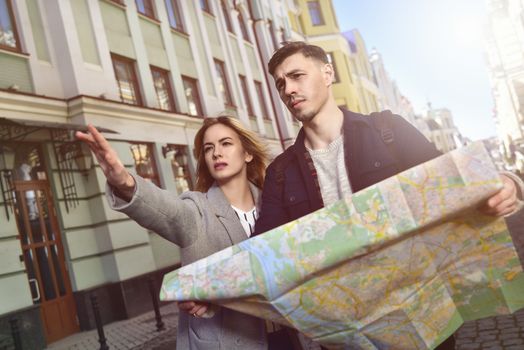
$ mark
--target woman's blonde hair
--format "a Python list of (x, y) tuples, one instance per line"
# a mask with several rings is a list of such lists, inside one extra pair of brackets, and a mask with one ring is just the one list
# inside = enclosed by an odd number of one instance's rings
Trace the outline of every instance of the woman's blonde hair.
[(257, 134), (245, 128), (236, 118), (228, 116), (218, 116), (220, 117), (205, 118), (202, 126), (196, 134), (194, 142), (194, 155), (197, 160), (197, 172), (196, 191), (207, 192), (215, 180), (211, 175), (205, 161), (203, 146), (203, 141), (205, 133), (211, 126), (218, 124), (224, 125), (234, 130), (237, 134), (245, 151), (254, 158), (247, 164), (247, 179), (262, 190), (265, 174), (265, 170), (269, 159), (267, 149), (260, 139)]

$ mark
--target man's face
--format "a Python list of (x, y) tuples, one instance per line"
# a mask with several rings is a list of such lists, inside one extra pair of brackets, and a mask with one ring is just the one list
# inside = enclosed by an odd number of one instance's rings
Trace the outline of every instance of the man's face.
[(312, 58), (307, 58), (301, 53), (297, 53), (285, 59), (275, 70), (273, 77), (275, 81), (275, 85), (283, 102), (296, 119), (302, 122), (307, 122), (312, 120), (319, 112), (328, 100), (329, 94), (329, 90), (332, 80), (332, 66)]

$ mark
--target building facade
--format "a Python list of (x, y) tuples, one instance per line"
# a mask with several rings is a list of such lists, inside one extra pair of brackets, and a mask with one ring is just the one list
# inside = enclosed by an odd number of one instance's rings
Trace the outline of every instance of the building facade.
[(522, 20), (522, 13), (524, 9), (524, 2), (520, 0), (487, 0), (488, 15), (486, 49), (491, 79), (492, 91), (495, 103), (494, 116), (496, 122), (498, 135), (502, 142), (504, 153), (508, 162), (520, 172), (524, 172), (524, 116), (522, 111), (524, 106), (524, 27)]
[(179, 262), (178, 249), (158, 236), (140, 227), (125, 216), (109, 209), (104, 198), (105, 180), (102, 172), (88, 151), (74, 140), (73, 133), (91, 123), (102, 130), (127, 167), (163, 188), (179, 193), (192, 188), (194, 177), (193, 139), (204, 117), (225, 114), (234, 115), (264, 138), (273, 154), (281, 153), (286, 138), (295, 137), (295, 127), (275, 94), (270, 90), (265, 61), (289, 30), (287, 2), (283, 1), (213, 0), (28, 0), (24, 1), (0, 0), (0, 177), (1, 181), (0, 218), (0, 344), (11, 341), (9, 319), (20, 320), (24, 348), (44, 348), (46, 344), (78, 331), (94, 328), (90, 297), (94, 292), (98, 297), (104, 322), (130, 317), (152, 308), (146, 281), (151, 275), (158, 284), (162, 273), (176, 267)]
[(351, 51), (347, 42), (343, 35), (341, 34), (331, 0), (294, 0), (294, 7), (290, 7), (289, 17), (291, 25), (290, 39), (295, 40), (301, 40), (321, 47), (326, 51), (329, 61), (334, 66), (335, 75), (332, 88), (335, 99), (339, 106), (357, 112), (363, 112), (353, 75), (354, 74), (351, 61)]
[(375, 81), (372, 68), (369, 59), (369, 55), (366, 48), (365, 42), (360, 33), (357, 29), (353, 29), (352, 31), (344, 32), (343, 35), (349, 46), (351, 54), (352, 76), (355, 83), (361, 109), (363, 113), (367, 114), (379, 111), (379, 99), (380, 99), (378, 87)]
[[(418, 126), (429, 140), (434, 144), (437, 149), (444, 153), (451, 151), (463, 145), (460, 141), (462, 138), (454, 123), (452, 114), (450, 110), (446, 108), (433, 109), (429, 103), (424, 116), (421, 122), (417, 123)], [(424, 122), (428, 127), (422, 125)]]

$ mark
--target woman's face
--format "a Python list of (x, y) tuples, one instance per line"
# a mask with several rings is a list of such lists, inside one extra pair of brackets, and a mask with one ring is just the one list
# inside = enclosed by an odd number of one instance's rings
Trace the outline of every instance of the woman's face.
[(224, 184), (235, 178), (247, 177), (247, 163), (251, 161), (253, 157), (245, 151), (238, 135), (234, 130), (229, 127), (222, 124), (215, 124), (208, 128), (204, 134), (203, 143), (203, 149), (206, 165), (211, 175), (217, 182), (220, 185)]

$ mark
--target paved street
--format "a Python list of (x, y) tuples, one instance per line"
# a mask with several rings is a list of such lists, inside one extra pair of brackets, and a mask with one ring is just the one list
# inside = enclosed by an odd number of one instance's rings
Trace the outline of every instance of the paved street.
[[(134, 318), (127, 320), (115, 322), (104, 326), (104, 330), (108, 345), (110, 350), (175, 350), (175, 339), (178, 310), (175, 303), (162, 306), (161, 309), (162, 319), (165, 325), (165, 330), (158, 332), (156, 329), (156, 319), (153, 311), (144, 314)], [(96, 330), (79, 333), (54, 343), (47, 347), (47, 350), (97, 350), (101, 347), (98, 341), (98, 335)]]
[[(109, 349), (122, 350), (126, 349), (137, 350), (174, 350), (177, 318), (178, 311), (176, 305), (173, 303), (160, 308), (166, 328), (160, 332), (156, 332), (156, 320), (152, 311), (132, 319), (108, 324), (104, 328)], [(524, 350), (524, 309), (512, 315), (489, 318), (467, 323), (460, 328), (456, 335), (457, 350), (489, 349), (494, 350)], [(50, 345), (47, 350), (99, 350), (98, 333), (94, 330), (87, 332), (82, 332)], [(507, 220), (511, 232), (521, 260), (524, 261), (524, 210), (522, 213)]]

